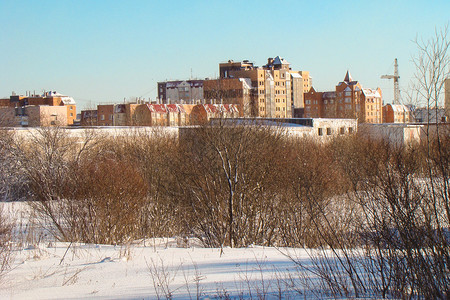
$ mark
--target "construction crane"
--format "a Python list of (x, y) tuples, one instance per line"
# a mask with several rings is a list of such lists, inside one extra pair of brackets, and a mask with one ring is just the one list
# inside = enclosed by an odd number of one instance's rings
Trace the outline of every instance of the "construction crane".
[(399, 83), (399, 79), (400, 77), (398, 71), (398, 67), (397, 58), (395, 58), (394, 69), (394, 75), (383, 75), (382, 74), (381, 79), (393, 79), (394, 83), (394, 99), (393, 104), (399, 104), (400, 96)]

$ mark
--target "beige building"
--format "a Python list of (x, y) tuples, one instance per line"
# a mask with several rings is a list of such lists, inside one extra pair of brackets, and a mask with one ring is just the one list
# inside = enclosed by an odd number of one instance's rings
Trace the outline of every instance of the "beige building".
[(51, 126), (68, 126), (67, 112), (67, 108), (64, 106), (31, 105), (26, 106), (16, 107), (0, 107), (0, 126), (9, 127), (28, 127)]
[[(292, 117), (302, 113), (303, 107), (303, 94), (309, 90), (311, 86), (311, 79), (308, 71), (293, 71), (290, 67), (289, 62), (278, 56), (274, 58), (269, 58), (267, 64), (262, 67), (257, 67), (247, 60), (240, 62), (235, 62), (230, 60), (226, 63), (219, 64), (220, 79), (214, 80), (228, 80), (232, 79), (237, 80), (246, 81), (246, 85), (242, 87), (242, 91), (233, 91), (237, 95), (244, 95), (248, 92), (244, 89), (251, 90), (245, 105), (239, 102), (242, 100), (237, 97), (231, 96), (227, 99), (227, 103), (239, 104), (242, 116), (281, 118)], [(205, 99), (213, 100), (210, 87), (205, 81), (204, 88)]]
[(188, 103), (192, 104), (204, 98), (203, 93), (203, 80), (186, 80), (182, 81), (172, 81), (158, 82), (158, 98), (160, 103), (169, 104), (177, 104)]

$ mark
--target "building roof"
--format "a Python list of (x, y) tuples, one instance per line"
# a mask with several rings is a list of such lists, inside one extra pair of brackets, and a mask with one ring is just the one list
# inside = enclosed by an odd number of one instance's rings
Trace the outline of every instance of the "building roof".
[(169, 113), (178, 113), (179, 111), (177, 104), (166, 104), (166, 108)]
[(336, 98), (336, 92), (334, 91), (330, 91), (328, 92), (324, 92), (322, 96), (323, 99), (332, 99)]
[(164, 104), (147, 104), (147, 106), (151, 112), (160, 113), (167, 113), (167, 110)]
[(398, 104), (386, 104), (386, 106), (391, 106), (392, 110), (395, 112), (406, 112), (410, 111), (409, 108), (404, 105)]
[(204, 104), (202, 105), (207, 113), (215, 114), (220, 113), (237, 113), (239, 112), (238, 108), (236, 104)]
[(352, 82), (353, 80), (349, 71), (348, 69), (344, 79), (344, 82)]
[(172, 89), (176, 88), (181, 84), (183, 84), (183, 86), (187, 86), (188, 85), (193, 88), (203, 87), (203, 80), (187, 80), (183, 81), (179, 80), (178, 81), (174, 81), (158, 82), (158, 84), (166, 85), (164, 86), (168, 89)]
[(275, 65), (280, 65), (289, 64), (289, 63), (286, 59), (279, 57), (281, 56), (276, 56), (274, 59), (272, 64)]
[(249, 78), (239, 78), (239, 82), (240, 80), (243, 84), (243, 87), (246, 89), (251, 89), (252, 87), (251, 79)]
[(381, 96), (378, 90), (368, 89), (370, 88), (363, 88), (362, 90), (363, 94), (367, 97), (381, 97)]
[(207, 113), (220, 113), (221, 111), (219, 107), (219, 105), (215, 104), (203, 104), (203, 106)]

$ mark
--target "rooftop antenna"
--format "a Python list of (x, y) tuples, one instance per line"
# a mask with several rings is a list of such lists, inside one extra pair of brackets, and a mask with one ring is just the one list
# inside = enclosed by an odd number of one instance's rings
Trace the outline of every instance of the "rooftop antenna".
[(383, 75), (382, 74), (381, 79), (393, 79), (394, 83), (394, 99), (393, 104), (399, 104), (400, 96), (399, 83), (399, 79), (400, 77), (398, 71), (398, 65), (397, 58), (395, 58), (394, 67), (394, 74), (392, 75)]

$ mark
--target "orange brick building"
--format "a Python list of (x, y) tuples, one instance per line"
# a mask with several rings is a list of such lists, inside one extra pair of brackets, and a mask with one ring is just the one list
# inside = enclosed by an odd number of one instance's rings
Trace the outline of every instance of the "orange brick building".
[(318, 92), (312, 87), (309, 92), (304, 95), (305, 102), (304, 117), (309, 118), (355, 118), (361, 123), (382, 123), (382, 95), (380, 87), (374, 90), (370, 89), (364, 89), (358, 81), (354, 81), (348, 71), (343, 81), (335, 86), (335, 91), (325, 92)]

